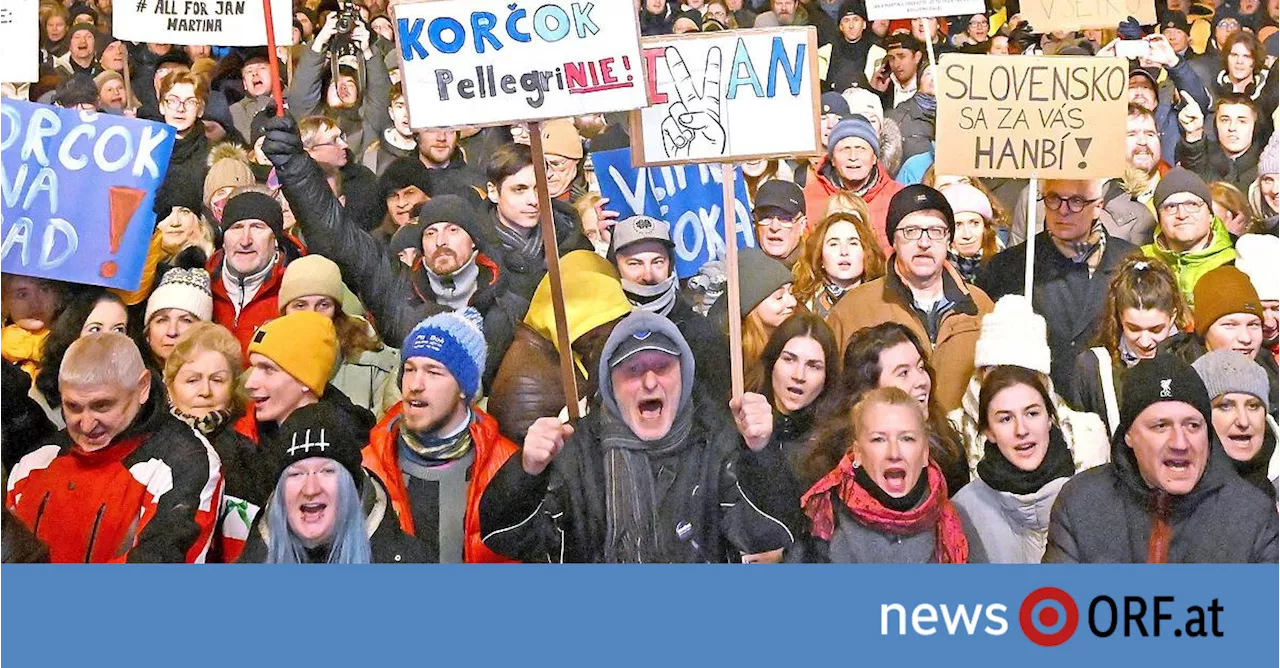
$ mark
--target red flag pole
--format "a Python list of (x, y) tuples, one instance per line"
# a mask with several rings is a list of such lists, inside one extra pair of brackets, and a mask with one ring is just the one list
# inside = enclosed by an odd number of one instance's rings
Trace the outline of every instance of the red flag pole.
[(271, 78), (272, 92), (276, 107), (276, 114), (279, 118), (284, 115), (284, 106), (277, 52), (274, 33), (274, 24), (271, 4), (272, 0), (262, 0), (263, 4), (269, 63), (269, 70)]

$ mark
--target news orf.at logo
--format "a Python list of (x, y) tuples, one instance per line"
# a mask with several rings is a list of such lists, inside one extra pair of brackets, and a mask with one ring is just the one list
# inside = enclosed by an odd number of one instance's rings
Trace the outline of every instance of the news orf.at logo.
[(1063, 590), (1053, 587), (1042, 587), (1030, 593), (1021, 604), (1019, 612), (1019, 623), (1024, 633), (1032, 642), (1042, 646), (1057, 646), (1067, 641), (1075, 632), (1079, 623), (1079, 611), (1073, 598)]

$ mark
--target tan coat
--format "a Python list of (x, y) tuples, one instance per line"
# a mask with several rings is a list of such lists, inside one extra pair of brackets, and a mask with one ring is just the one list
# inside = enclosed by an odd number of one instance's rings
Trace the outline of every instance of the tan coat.
[(833, 331), (842, 351), (854, 333), (863, 328), (886, 322), (897, 322), (910, 328), (928, 350), (931, 363), (935, 370), (934, 395), (945, 410), (950, 411), (959, 407), (974, 367), (975, 347), (979, 337), (981, 317), (993, 310), (994, 304), (982, 290), (963, 281), (948, 262), (943, 278), (945, 295), (957, 304), (944, 316), (940, 325), (936, 342), (931, 344), (924, 325), (911, 305), (909, 291), (897, 275), (892, 257), (889, 262), (890, 271), (886, 276), (854, 288), (838, 302), (826, 319)]

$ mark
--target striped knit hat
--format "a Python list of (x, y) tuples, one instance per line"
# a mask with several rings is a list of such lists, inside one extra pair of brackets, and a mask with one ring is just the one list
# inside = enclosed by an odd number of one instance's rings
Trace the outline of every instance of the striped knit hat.
[(143, 323), (149, 323), (153, 315), (162, 309), (176, 308), (192, 314), (202, 321), (211, 320), (213, 305), (209, 274), (203, 269), (172, 268), (164, 274), (159, 285), (148, 298)]
[(474, 401), (479, 393), (482, 373), (486, 366), (487, 346), (482, 329), (482, 318), (474, 308), (468, 307), (461, 310), (437, 314), (418, 323), (405, 339), (401, 348), (402, 363), (412, 358), (425, 357), (443, 364), (451, 373), (469, 402)]

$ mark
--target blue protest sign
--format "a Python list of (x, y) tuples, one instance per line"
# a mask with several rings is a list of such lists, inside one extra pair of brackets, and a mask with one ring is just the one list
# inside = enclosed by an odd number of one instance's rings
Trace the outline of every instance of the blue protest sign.
[[(725, 257), (725, 233), (722, 212), (724, 198), (719, 166), (705, 164), (646, 168), (631, 167), (631, 149), (623, 148), (591, 154), (602, 197), (610, 199), (607, 209), (619, 212), (621, 218), (642, 213), (671, 223), (678, 275), (682, 278), (693, 276), (704, 263)], [(750, 217), (745, 182), (740, 169), (735, 169), (736, 229), (739, 247), (755, 247), (756, 243)]]
[(156, 219), (152, 209), (155, 191), (164, 180), (174, 142), (174, 130), (167, 125), (124, 117), (7, 100), (0, 108), (0, 181), (3, 185), (3, 207), (0, 216), (0, 268), (3, 272), (131, 290), (137, 289)]

